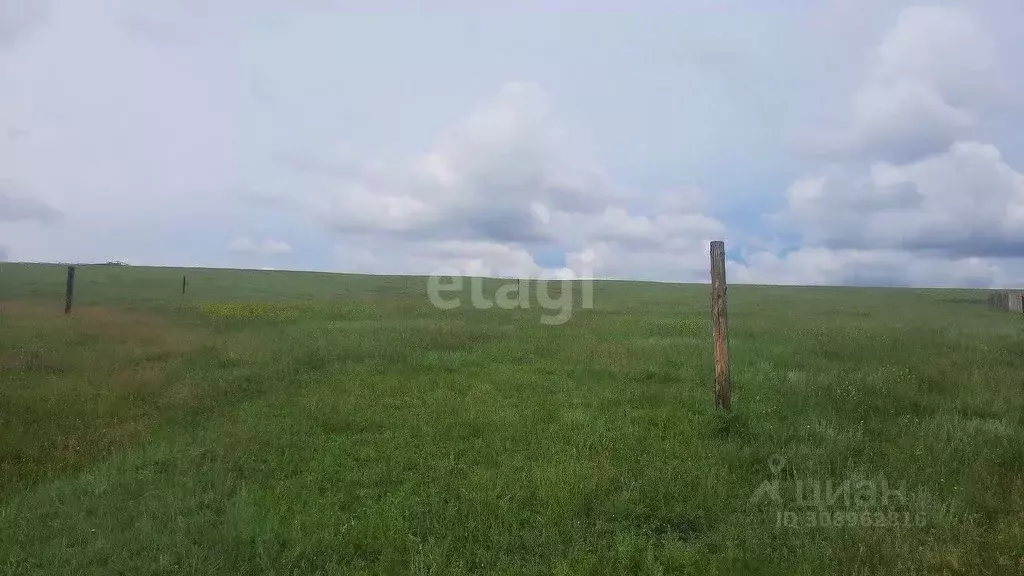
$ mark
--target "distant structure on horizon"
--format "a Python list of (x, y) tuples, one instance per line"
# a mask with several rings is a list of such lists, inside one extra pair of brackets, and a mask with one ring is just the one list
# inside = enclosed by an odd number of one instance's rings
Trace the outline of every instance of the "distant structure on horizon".
[(989, 306), (994, 309), (1013, 312), (1024, 313), (1024, 291), (997, 291), (989, 294)]

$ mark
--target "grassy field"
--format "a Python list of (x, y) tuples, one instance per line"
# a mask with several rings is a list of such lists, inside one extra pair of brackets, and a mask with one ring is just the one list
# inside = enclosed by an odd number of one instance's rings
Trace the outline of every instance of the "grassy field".
[[(577, 309), (563, 326), (543, 325), (540, 309), (438, 310), (427, 301), (424, 278), (90, 266), (78, 268), (75, 311), (63, 316), (64, 269), (56, 266), (0, 264), (0, 572), (10, 574), (951, 574), (1024, 574), (1024, 316), (986, 310), (986, 294), (975, 291), (732, 286), (729, 293), (734, 412), (730, 417), (714, 413), (707, 286), (603, 282), (596, 287), (593, 310)], [(189, 276), (188, 295), (181, 296), (181, 274)]]

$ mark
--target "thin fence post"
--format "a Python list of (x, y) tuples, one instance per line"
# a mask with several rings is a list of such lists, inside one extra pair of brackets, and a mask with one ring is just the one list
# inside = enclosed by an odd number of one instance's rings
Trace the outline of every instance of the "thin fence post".
[(182, 295), (185, 295), (186, 291), (186, 277), (187, 276), (183, 275), (182, 280)]
[(729, 412), (731, 408), (730, 387), (730, 368), (728, 354), (726, 282), (724, 241), (711, 241), (711, 307), (715, 372), (715, 400), (716, 408)]
[(75, 266), (68, 266), (67, 271), (66, 290), (65, 307), (64, 314), (70, 314), (72, 308), (75, 276)]

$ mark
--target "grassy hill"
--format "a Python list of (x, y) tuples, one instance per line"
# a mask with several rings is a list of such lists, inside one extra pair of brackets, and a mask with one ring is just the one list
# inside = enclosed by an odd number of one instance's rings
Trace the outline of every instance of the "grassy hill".
[[(431, 305), (423, 277), (382, 277), (294, 272), (79, 266), (73, 314), (63, 315), (64, 267), (0, 263), (0, 570), (6, 573), (253, 574), (1019, 574), (1024, 568), (1024, 316), (987, 310), (984, 291), (731, 286), (728, 300), (734, 412), (727, 416), (713, 410), (708, 286), (618, 282), (597, 282), (591, 310), (579, 307), (582, 285), (573, 284), (571, 319), (549, 326), (535, 297), (529, 309), (474, 309), (467, 304), (448, 311)], [(504, 281), (489, 280), (481, 292), (490, 296)]]

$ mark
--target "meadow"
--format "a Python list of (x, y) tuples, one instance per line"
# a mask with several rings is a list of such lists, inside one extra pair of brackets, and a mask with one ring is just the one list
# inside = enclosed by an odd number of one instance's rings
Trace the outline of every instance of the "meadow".
[(79, 266), (72, 315), (63, 315), (64, 267), (0, 263), (0, 574), (857, 574), (1024, 574), (1024, 315), (990, 311), (984, 291), (730, 286), (728, 303), (734, 410), (728, 415), (714, 410), (708, 286), (599, 281), (591, 309), (577, 309), (564, 325), (543, 325), (540, 309), (438, 310), (425, 295), (426, 279), (290, 272)]

